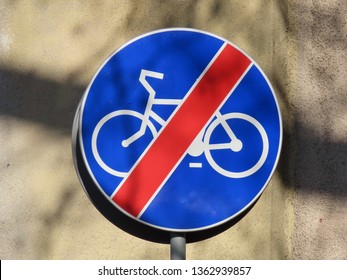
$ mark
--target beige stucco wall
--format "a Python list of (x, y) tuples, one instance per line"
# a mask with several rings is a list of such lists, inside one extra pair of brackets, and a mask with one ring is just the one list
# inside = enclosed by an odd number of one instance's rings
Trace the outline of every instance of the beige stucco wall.
[(325, 1), (260, 1), (154, 1), (72, 1), (68, 0), (12, 1), (0, 0), (0, 259), (169, 259), (169, 246), (146, 241), (130, 235), (117, 228), (102, 216), (89, 201), (76, 177), (71, 154), (71, 132), (73, 117), (78, 103), (87, 85), (97, 68), (110, 53), (137, 35), (160, 28), (173, 27), (190, 27), (204, 30), (222, 36), (245, 50), (260, 66), (269, 78), (277, 94), (283, 114), (284, 128), (284, 139), (282, 156), (276, 173), (259, 201), (246, 217), (233, 227), (213, 238), (187, 245), (187, 259), (281, 259), (304, 258), (310, 259), (347, 258), (346, 235), (347, 195), (346, 191), (347, 119), (346, 73), (346, 5), (343, 0)]

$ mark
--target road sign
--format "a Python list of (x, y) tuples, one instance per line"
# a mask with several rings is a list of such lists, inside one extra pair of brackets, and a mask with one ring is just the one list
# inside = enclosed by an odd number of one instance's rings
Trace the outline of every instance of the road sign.
[(85, 164), (96, 185), (115, 207), (138, 221), (157, 228), (173, 231), (194, 231), (209, 228), (230, 220), (244, 211), (260, 196), (272, 175), (278, 160), (282, 138), (282, 128), (280, 112), (274, 93), (265, 75), (251, 58), (230, 42), (211, 34), (191, 29), (166, 29), (146, 34), (131, 41), (112, 54), (98, 70), (83, 97), (79, 122), (79, 139)]

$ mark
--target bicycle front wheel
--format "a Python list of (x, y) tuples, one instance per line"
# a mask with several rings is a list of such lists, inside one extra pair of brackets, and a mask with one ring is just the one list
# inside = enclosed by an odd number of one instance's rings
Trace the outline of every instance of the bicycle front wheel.
[[(254, 118), (246, 114), (240, 113), (228, 113), (214, 120), (207, 129), (204, 139), (204, 150), (207, 160), (213, 169), (225, 177), (234, 178), (243, 178), (251, 175), (258, 171), (263, 165), (267, 157), (269, 149), (269, 143), (267, 133), (261, 124)], [(228, 125), (238, 140), (240, 140), (243, 147), (236, 151), (232, 149), (232, 140), (223, 126)]]

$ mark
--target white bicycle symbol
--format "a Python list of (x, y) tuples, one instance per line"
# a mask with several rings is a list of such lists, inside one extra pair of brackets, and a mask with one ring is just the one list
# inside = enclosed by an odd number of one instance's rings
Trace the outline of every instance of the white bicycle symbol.
[[(258, 171), (264, 163), (267, 157), (269, 149), (269, 143), (266, 131), (260, 123), (255, 118), (243, 113), (228, 113), (223, 115), (217, 110), (214, 120), (206, 125), (195, 139), (188, 149), (188, 154), (195, 157), (199, 156), (204, 153), (209, 164), (215, 171), (224, 176), (231, 178), (243, 178), (251, 175)], [(164, 74), (162, 73), (142, 69), (139, 77), (139, 81), (148, 92), (149, 96), (144, 113), (142, 114), (133, 110), (117, 110), (110, 113), (105, 116), (99, 121), (94, 130), (92, 136), (92, 152), (98, 164), (108, 173), (118, 177), (124, 177), (129, 173), (124, 171), (116, 170), (113, 166), (112, 168), (103, 161), (99, 153), (97, 143), (100, 131), (105, 124), (109, 121), (120, 116), (126, 116), (140, 119), (141, 125), (138, 131), (121, 142), (122, 147), (126, 149), (133, 143), (145, 135), (148, 127), (153, 138), (156, 138), (159, 132), (150, 119), (150, 117), (163, 127), (167, 122), (152, 110), (152, 105), (171, 105), (178, 106), (182, 103), (182, 99), (161, 99), (155, 98), (155, 91), (145, 78), (149, 77), (163, 80)], [(262, 151), (259, 159), (251, 167), (246, 170), (240, 171), (234, 171), (223, 168), (213, 157), (211, 151), (218, 150), (230, 150), (236, 153), (242, 150), (244, 144), (237, 137), (232, 130), (227, 121), (233, 119), (240, 119), (248, 122), (256, 128), (261, 137), (262, 145)], [(211, 143), (211, 136), (218, 125), (222, 126), (231, 141), (223, 143)]]

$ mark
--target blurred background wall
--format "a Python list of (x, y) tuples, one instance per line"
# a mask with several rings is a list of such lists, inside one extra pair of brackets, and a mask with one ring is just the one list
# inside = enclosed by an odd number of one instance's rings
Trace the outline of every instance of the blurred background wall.
[(276, 173), (258, 203), (239, 223), (213, 238), (187, 245), (187, 259), (347, 259), (347, 97), (346, 54), (347, 46), (346, 1), (340, 0), (298, 1), (254, 0), (190, 0), (94, 1), (60, 0), (0, 0), (0, 259), (169, 259), (169, 245), (141, 240), (117, 228), (102, 216), (89, 201), (76, 176), (71, 153), (71, 132), (73, 119), (78, 103), (97, 68), (111, 52), (138, 35), (161, 28), (176, 27), (196, 28), (219, 35), (236, 44), (250, 55), (266, 73), (277, 94), (283, 115), (284, 133), (282, 154)]

